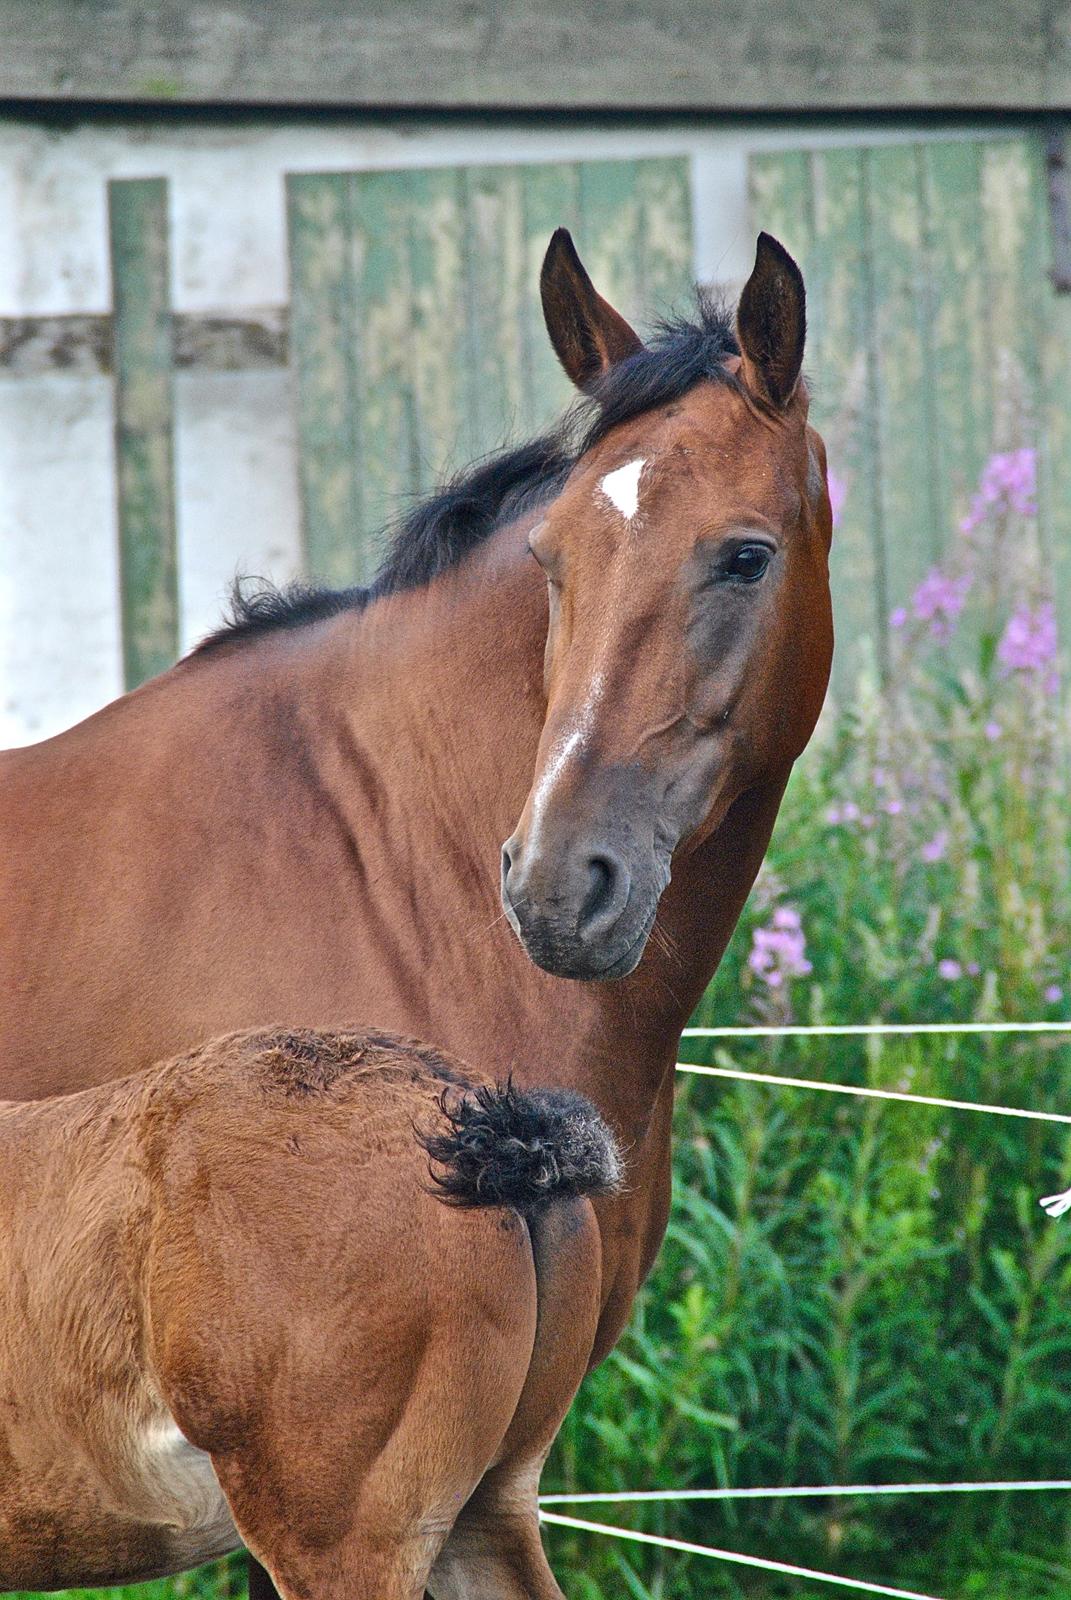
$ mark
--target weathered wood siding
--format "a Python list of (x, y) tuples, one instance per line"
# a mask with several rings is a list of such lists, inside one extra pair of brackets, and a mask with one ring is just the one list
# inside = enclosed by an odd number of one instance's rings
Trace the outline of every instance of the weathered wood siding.
[(642, 7), (595, 0), (545, 0), (537, 8), (495, 0), (382, 0), (356, 7), (351, 0), (303, 0), (301, 6), (234, 0), (223, 6), (183, 4), (172, 0), (1, 0), (0, 95), (25, 99), (382, 107), (609, 108), (630, 113), (657, 108), (804, 112), (819, 109), (968, 107), (1065, 108), (1071, 103), (1071, 24), (1066, 0), (905, 0), (812, 0), (806, 5), (756, 5), (745, 0), (658, 0)]
[(1052, 564), (1064, 638), (1071, 627), (1071, 300), (1054, 292), (1048, 279), (1049, 227), (1040, 136), (759, 154), (751, 158), (751, 196), (755, 223), (778, 235), (801, 262), (809, 292), (808, 370), (812, 379), (814, 420), (826, 438), (832, 466), (848, 490), (833, 549), (833, 577), (838, 626), (837, 674), (842, 684), (855, 681), (862, 639), (870, 640), (881, 664), (887, 643), (889, 614), (952, 546), (989, 454), (1027, 445), (1038, 449), (1040, 532), (1045, 561)]
[(681, 301), (690, 284), (694, 251), (688, 169), (683, 159), (301, 175), (289, 178), (292, 355), (297, 385), (302, 506), (309, 571), (340, 584), (367, 578), (375, 567), (380, 529), (450, 472), (508, 442), (534, 434), (560, 412), (571, 396), (544, 332), (537, 285), (542, 257), (554, 226), (570, 225), (594, 280), (626, 313), (640, 321)]

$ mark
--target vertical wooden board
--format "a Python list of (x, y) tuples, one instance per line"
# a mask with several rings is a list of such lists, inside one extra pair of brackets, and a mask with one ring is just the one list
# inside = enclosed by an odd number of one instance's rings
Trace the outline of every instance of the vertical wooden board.
[(379, 552), (381, 530), (405, 513), (421, 481), (415, 390), (412, 375), (410, 252), (410, 173), (383, 171), (353, 174), (353, 248), (357, 308), (357, 396), (362, 444), (361, 467), (363, 490), (363, 554), (365, 575), (373, 568)]
[(1051, 539), (1049, 486), (1046, 480), (1042, 408), (1041, 344), (1049, 332), (1041, 312), (1047, 289), (1043, 225), (1044, 207), (1039, 142), (1021, 138), (983, 145), (981, 164), (983, 239), (989, 282), (987, 322), (989, 331), (993, 390), (993, 448), (999, 451), (1032, 446), (1038, 453), (1040, 483), (1038, 541), (1025, 541), (1016, 556), (1020, 569), (1032, 562), (1036, 598), (1049, 591), (1051, 577), (1045, 550)]
[(809, 322), (819, 332), (823, 321), (817, 287), (812, 282), (816, 268), (813, 258), (813, 211), (811, 187), (811, 155), (806, 150), (754, 154), (749, 161), (748, 176), (750, 217), (753, 230), (768, 232), (778, 239), (796, 260), (804, 275), (808, 300)]
[(833, 668), (838, 692), (852, 695), (862, 660), (860, 646), (869, 639), (880, 663), (887, 644), (887, 603), (881, 545), (881, 463), (877, 431), (873, 337), (872, 264), (864, 203), (864, 161), (860, 150), (836, 149), (815, 153), (811, 166), (814, 224), (814, 260), (820, 261), (824, 287), (820, 339), (822, 404), (819, 410), (830, 458), (847, 491), (834, 541), (831, 562), (831, 579), (839, 643)]
[(465, 277), (466, 221), (461, 175), (455, 168), (417, 170), (410, 174), (409, 242), (411, 295), (410, 314), (411, 359), (417, 441), (418, 491), (424, 494), (450, 475), (464, 460), (464, 426), (467, 298)]
[(352, 257), (350, 176), (346, 174), (290, 175), (286, 181), (290, 267), (290, 335), (299, 441), (299, 485), (306, 567), (312, 577), (338, 586), (355, 582), (364, 572), (360, 541), (363, 518), (359, 421), (355, 390), (356, 304)]
[(468, 390), (468, 455), (476, 458), (517, 439), (525, 408), (524, 360), (525, 356), (524, 323), (526, 253), (524, 230), (523, 178), (516, 167), (473, 167), (464, 171), (467, 276)]
[(164, 179), (117, 180), (108, 184), (110, 253), (114, 318), (115, 422), (124, 682), (128, 689), (172, 665), (178, 653), (178, 610), (173, 445), (172, 342), (168, 273), (169, 269), (167, 187)]
[(994, 449), (1007, 449), (1034, 442), (1038, 404), (1036, 351), (1029, 317), (1024, 314), (1024, 296), (1042, 268), (1037, 226), (1034, 183), (1027, 141), (1019, 139), (985, 142), (981, 148), (980, 176), (982, 219), (982, 238), (988, 285), (986, 320), (989, 337)]
[[(836, 396), (831, 394), (825, 378), (827, 261), (825, 253), (815, 251), (811, 152), (801, 150), (758, 154), (750, 158), (748, 172), (750, 220), (753, 230), (768, 232), (782, 243), (799, 265), (805, 284), (807, 312), (807, 338), (804, 363), (805, 377), (809, 388), (811, 421), (824, 435), (827, 423), (835, 416)], [(830, 466), (836, 469), (838, 464), (831, 458)]]
[(579, 250), (590, 275), (598, 290), (634, 325), (644, 326), (653, 308), (643, 306), (639, 272), (641, 212), (638, 190), (638, 162), (632, 161), (582, 162), (579, 168), (580, 202)]
[(555, 355), (545, 328), (539, 289), (540, 270), (550, 238), (558, 227), (567, 227), (576, 237), (579, 227), (580, 175), (577, 164), (531, 164), (523, 169), (523, 195), (525, 234), (524, 354), (526, 427), (533, 433), (543, 430), (557, 418), (576, 394)]
[[(1042, 384), (1040, 504), (1044, 519), (1065, 669), (1071, 659), (1071, 294), (1055, 292), (1047, 275), (1038, 288), (1041, 351), (1043, 360)], [(1041, 230), (1046, 249), (1045, 266), (1051, 265), (1051, 225), (1046, 205)], [(1039, 148), (1036, 160), (1043, 162), (1045, 153)]]
[(674, 158), (641, 160), (637, 165), (636, 184), (640, 208), (638, 250), (638, 295), (646, 321), (673, 311), (688, 309), (695, 276), (695, 252), (689, 169), (686, 163)]
[(958, 528), (974, 493), (989, 449), (992, 427), (990, 375), (991, 355), (987, 324), (987, 278), (981, 245), (980, 148), (976, 141), (956, 140), (919, 145), (926, 238), (929, 342), (925, 392), (934, 417), (930, 445), (933, 461), (934, 541), (929, 552), (935, 561), (943, 558), (959, 536)]
[(874, 303), (873, 337), (877, 433), (880, 462), (880, 510), (887, 606), (905, 605), (930, 566), (936, 537), (931, 442), (934, 426), (927, 375), (929, 304), (927, 255), (917, 147), (901, 144), (873, 148), (864, 156), (864, 177)]

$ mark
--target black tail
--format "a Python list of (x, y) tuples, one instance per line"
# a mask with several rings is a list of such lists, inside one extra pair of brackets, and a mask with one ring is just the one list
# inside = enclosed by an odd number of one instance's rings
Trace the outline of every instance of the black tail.
[(433, 1162), (432, 1177), (442, 1201), (459, 1207), (510, 1206), (529, 1216), (557, 1200), (612, 1193), (622, 1185), (622, 1160), (612, 1132), (590, 1103), (577, 1093), (557, 1090), (520, 1091), (509, 1084), (496, 1087), (479, 1087), (463, 1094), (448, 1089), (439, 1100), (448, 1128), (444, 1132), (418, 1131), (417, 1138)]

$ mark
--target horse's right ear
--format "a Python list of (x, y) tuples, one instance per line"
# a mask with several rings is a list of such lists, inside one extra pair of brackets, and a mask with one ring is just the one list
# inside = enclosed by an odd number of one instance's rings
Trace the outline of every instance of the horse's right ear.
[(558, 228), (552, 237), (541, 270), (540, 289), (546, 327), (555, 351), (567, 375), (579, 389), (589, 391), (610, 368), (628, 356), (643, 348), (642, 341), (623, 317), (597, 293), (577, 253), (568, 229)]

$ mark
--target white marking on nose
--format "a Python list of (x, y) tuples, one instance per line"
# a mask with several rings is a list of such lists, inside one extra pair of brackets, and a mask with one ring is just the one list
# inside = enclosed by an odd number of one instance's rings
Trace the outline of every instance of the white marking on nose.
[(640, 475), (646, 463), (645, 458), (637, 458), (607, 474), (600, 482), (599, 489), (621, 514), (630, 521), (634, 518), (638, 509), (639, 496), (638, 492)]
[(585, 701), (576, 715), (572, 726), (556, 746), (538, 783), (533, 799), (533, 818), (539, 818), (570, 759), (587, 744), (591, 734), (594, 715), (605, 689), (605, 681), (601, 672), (595, 671)]

